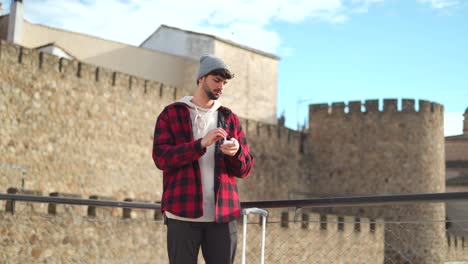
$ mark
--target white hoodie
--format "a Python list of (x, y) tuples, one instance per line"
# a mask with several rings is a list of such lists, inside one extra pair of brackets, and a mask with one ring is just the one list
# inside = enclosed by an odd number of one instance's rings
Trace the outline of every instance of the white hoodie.
[[(166, 211), (166, 215), (168, 218), (186, 221), (209, 222), (215, 221), (215, 204), (214, 181), (215, 153), (215, 144), (211, 144), (207, 149), (206, 153), (198, 160), (200, 167), (202, 181), (203, 199), (203, 216), (196, 219), (186, 218), (180, 217)], [(192, 126), (193, 136), (195, 140), (203, 137), (211, 130), (217, 127), (218, 112), (217, 111), (221, 104), (215, 99), (213, 106), (209, 109), (199, 107), (191, 102), (193, 96), (186, 96), (179, 100), (179, 101), (188, 105), (190, 110), (190, 115), (192, 122)]]

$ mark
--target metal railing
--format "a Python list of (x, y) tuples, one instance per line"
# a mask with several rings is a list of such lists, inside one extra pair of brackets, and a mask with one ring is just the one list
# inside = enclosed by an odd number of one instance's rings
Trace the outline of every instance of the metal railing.
[[(271, 213), (267, 223), (267, 230), (265, 263), (447, 263), (468, 260), (468, 240), (462, 235), (451, 234), (445, 229), (449, 224), (468, 233), (468, 214), (459, 219), (450, 219), (450, 224), (445, 218), (445, 203), (468, 203), (468, 192), (456, 192), (452, 193), (430, 193), (394, 195), (340, 197), (291, 200), (257, 201), (241, 202), (242, 208), (258, 207), (264, 209), (270, 209)], [(132, 209), (142, 215), (153, 210), (158, 213), (161, 207), (160, 203), (104, 200), (18, 194), (0, 194), (0, 201), (5, 201), (6, 213), (0, 213), (0, 236), (6, 237), (0, 246), (7, 250), (0, 250), (0, 260), (9, 263), (30, 263), (47, 261), (81, 263), (78, 259), (88, 259), (82, 262), (105, 263), (155, 263), (165, 263), (165, 229), (161, 218), (155, 216), (139, 217), (132, 216)], [(37, 211), (15, 210), (15, 202), (19, 204), (39, 204), (60, 205), (65, 207), (88, 206), (88, 215), (73, 215), (61, 213), (45, 214)], [(249, 263), (258, 260), (260, 249), (261, 227), (257, 218), (250, 217), (248, 221), (249, 227), (249, 240), (247, 250), (247, 259)], [(123, 209), (121, 218), (103, 218), (102, 214), (91, 218), (89, 207)], [(54, 234), (60, 238), (32, 235), (38, 230)], [(80, 251), (80, 244), (92, 243), (94, 248)], [(84, 234), (78, 233), (70, 238), (71, 230), (85, 230)], [(41, 243), (55, 246), (47, 252)], [(63, 252), (71, 252), (70, 245), (79, 253), (67, 255)], [(22, 252), (31, 251), (24, 256), (14, 255), (18, 250)], [(99, 255), (102, 260), (92, 258)], [(148, 232), (156, 227), (156, 232)], [(389, 213), (395, 216), (388, 217)]]
[[(380, 205), (410, 203), (422, 203), (420, 202), (430, 203), (454, 201), (464, 201), (468, 200), (468, 192), (453, 192), (449, 193), (428, 193), (412, 194), (390, 195), (366, 196), (340, 197), (304, 199), (296, 200), (281, 200), (251, 201), (241, 202), (241, 208), (248, 208), (257, 207), (262, 209), (281, 208), (302, 208), (325, 207), (358, 206)], [(76, 205), (95, 206), (146, 209), (160, 209), (161, 205), (158, 203), (136, 202), (112, 201), (78, 198), (56, 197), (46, 196), (15, 194), (8, 194), (0, 193), (0, 200), (29, 202), (42, 203), (50, 203)]]

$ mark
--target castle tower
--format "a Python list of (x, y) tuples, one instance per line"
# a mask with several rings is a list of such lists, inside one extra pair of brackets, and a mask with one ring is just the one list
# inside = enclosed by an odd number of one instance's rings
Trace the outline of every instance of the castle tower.
[[(306, 191), (317, 197), (424, 193), (445, 191), (444, 165), (443, 107), (438, 104), (419, 100), (419, 110), (415, 110), (415, 100), (402, 100), (402, 110), (398, 110), (398, 100), (384, 100), (383, 110), (379, 112), (379, 103), (376, 99), (364, 103), (360, 102), (326, 104), (310, 106), (309, 127), (310, 125), (306, 155), (308, 167), (305, 172), (309, 178), (309, 185), (305, 184)], [(343, 213), (366, 216), (373, 218), (381, 217), (396, 224), (387, 225), (385, 234), (386, 254), (395, 264), (408, 258), (411, 263), (443, 263), (445, 248), (445, 226), (431, 221), (445, 219), (445, 209), (443, 204), (413, 204), (397, 206), (381, 206), (343, 209), (332, 211), (332, 213)], [(408, 226), (401, 221), (416, 221), (422, 224)]]

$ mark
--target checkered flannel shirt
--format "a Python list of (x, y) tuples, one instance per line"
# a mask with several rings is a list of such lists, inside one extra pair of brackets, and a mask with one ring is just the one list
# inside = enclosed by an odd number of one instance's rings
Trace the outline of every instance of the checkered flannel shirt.
[[(200, 139), (193, 139), (192, 124), (189, 107), (185, 104), (178, 102), (168, 106), (162, 111), (157, 120), (155, 130), (152, 156), (157, 167), (163, 171), (163, 191), (161, 203), (163, 212), (168, 211), (176, 215), (187, 218), (200, 218), (203, 214), (203, 200), (201, 174), (198, 159), (206, 153), (206, 148), (202, 148)], [(223, 154), (219, 149), (219, 142), (216, 143), (215, 158), (215, 221), (219, 223), (228, 222), (240, 216), (240, 202), (235, 178), (244, 178), (248, 176), (255, 160), (250, 152), (245, 134), (236, 115), (228, 108), (221, 106), (218, 110), (218, 127), (225, 129), (229, 136), (237, 139), (240, 146), (238, 151), (233, 157)]]

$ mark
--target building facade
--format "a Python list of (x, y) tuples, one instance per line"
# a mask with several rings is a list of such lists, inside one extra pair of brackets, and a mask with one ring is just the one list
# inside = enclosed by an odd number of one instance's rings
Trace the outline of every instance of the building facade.
[[(468, 192), (468, 107), (464, 114), (463, 134), (451, 136), (445, 138), (446, 168), (446, 186), (447, 192)], [(468, 215), (468, 203), (460, 201), (461, 202), (451, 202), (447, 204), (447, 218), (449, 222), (449, 231), (464, 236), (468, 235), (468, 224), (464, 221), (461, 220)]]
[[(63, 30), (29, 22), (24, 18), (23, 1), (13, 1), (9, 14), (0, 17), (0, 38), (31, 49), (39, 49), (46, 52), (55, 52), (55, 54), (67, 54), (66, 58), (73, 57), (73, 59), (149, 80), (161, 82), (185, 90), (184, 94), (191, 94), (196, 87), (196, 74), (199, 56), (206, 54), (212, 54), (223, 58), (235, 74), (236, 78), (231, 81), (223, 96), (222, 103), (229, 105), (239, 116), (271, 124), (277, 124), (277, 85), (278, 65), (279, 57), (271, 54), (235, 43), (215, 36), (162, 25), (138, 47), (84, 34)], [(264, 111), (256, 111), (260, 106)]]

